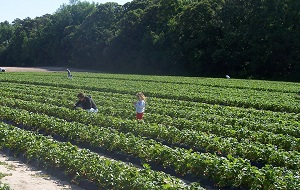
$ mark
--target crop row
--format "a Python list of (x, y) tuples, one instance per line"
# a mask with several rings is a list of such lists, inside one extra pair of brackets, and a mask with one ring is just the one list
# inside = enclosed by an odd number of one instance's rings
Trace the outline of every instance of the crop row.
[[(181, 130), (194, 130), (211, 133), (224, 137), (232, 137), (240, 141), (246, 141), (259, 142), (265, 144), (271, 144), (275, 145), (279, 148), (282, 148), (286, 150), (291, 150), (300, 151), (300, 139), (291, 136), (272, 134), (274, 133), (258, 130), (260, 131), (252, 131), (245, 127), (239, 127), (225, 126), (225, 127), (220, 124), (211, 124), (204, 121), (203, 122), (201, 117), (196, 120), (191, 121), (183, 119), (178, 118), (175, 120), (160, 120), (156, 118), (162, 116), (150, 114), (150, 117), (146, 114), (147, 121), (155, 123), (160, 123), (165, 125), (174, 126)], [(69, 103), (64, 104), (60, 99), (53, 99), (41, 96), (24, 95), (7, 92), (7, 94), (11, 97), (24, 99), (29, 101), (33, 99), (44, 103), (60, 106), (62, 105), (67, 107)], [(99, 107), (100, 113), (102, 114), (115, 116), (123, 118), (132, 118), (132, 112), (112, 107), (113, 103), (112, 104), (104, 107)]]
[[(172, 100), (153, 98), (151, 97), (148, 99), (149, 103), (147, 106), (147, 112), (153, 114), (157, 113), (163, 115), (167, 115), (171, 117), (182, 118), (186, 118), (192, 120), (200, 117), (203, 120), (211, 122), (218, 122), (221, 124), (237, 124), (243, 126), (248, 126), (249, 122), (253, 123), (253, 127), (260, 123), (264, 123), (258, 127), (263, 129), (265, 125), (275, 124), (279, 124), (282, 128), (278, 128), (279, 126), (274, 126), (270, 127), (271, 131), (274, 128), (280, 132), (289, 131), (282, 127), (299, 125), (299, 116), (296, 114), (291, 114), (266, 111), (250, 109), (246, 109), (224, 106), (204, 104), (194, 103), (182, 101), (172, 101)], [(73, 100), (78, 90), (42, 86), (24, 85), (25, 86), (10, 83), (10, 84), (5, 83), (5, 84), (0, 83), (0, 85), (8, 91), (23, 94), (25, 90), (29, 94), (45, 96), (45, 102), (47, 98), (56, 97), (60, 99), (60, 101), (66, 99)], [(132, 95), (127, 95), (98, 92), (94, 91), (92, 93), (95, 100), (105, 107), (107, 102), (113, 102), (118, 107), (127, 109), (132, 108), (131, 103), (128, 107), (128, 102), (132, 102)], [(291, 131), (294, 133), (298, 131), (298, 129)], [(253, 129), (257, 130), (258, 128)]]
[[(204, 133), (187, 130), (183, 130), (181, 131), (175, 128), (164, 126), (145, 124), (140, 124), (137, 126), (136, 122), (129, 120), (123, 120), (99, 114), (90, 115), (85, 112), (77, 111), (38, 103), (15, 100), (3, 99), (0, 104), (12, 107), (25, 109), (32, 112), (44, 113), (45, 114), (60, 118), (68, 118), (69, 121), (76, 121), (87, 124), (91, 124), (99, 126), (108, 126), (127, 133), (131, 132), (136, 135), (140, 135), (159, 140), (166, 141), (172, 144), (183, 144), (188, 146), (197, 150), (201, 149), (210, 152), (217, 152), (220, 154), (231, 155), (248, 159), (254, 161), (268, 163), (277, 166), (284, 166), (293, 169), (297, 169), (300, 164), (300, 154), (295, 151), (286, 152), (282, 150), (279, 150), (273, 146), (269, 145), (264, 145), (257, 143), (252, 143), (246, 140), (245, 142), (239, 142), (233, 138), (222, 138)], [(8, 118), (10, 112), (7, 110), (2, 113), (3, 119), (11, 120), (22, 119), (20, 116), (11, 115), (12, 118)]]
[(138, 75), (125, 75), (103, 74), (88, 74), (88, 75), (80, 73), (76, 73), (76, 77), (83, 78), (88, 77), (88, 78), (92, 77), (100, 80), (104, 78), (108, 79), (123, 80), (141, 81), (161, 83), (165, 83), (189, 85), (198, 85), (212, 87), (231, 88), (248, 89), (266, 91), (286, 92), (290, 92), (295, 93), (299, 91), (300, 85), (296, 83), (280, 82), (253, 80), (234, 80), (236, 79), (227, 80), (216, 78), (182, 77), (158, 76), (144, 76), (142, 77)]
[[(193, 119), (201, 117), (201, 118), (206, 117), (206, 120), (222, 122), (222, 124), (234, 124), (238, 122), (239, 125), (246, 125), (250, 122), (257, 122), (266, 124), (271, 123), (278, 123), (286, 125), (298, 125), (300, 119), (297, 114), (273, 112), (260, 110), (240, 108), (225, 106), (205, 104), (201, 104), (194, 102), (164, 99), (159, 98), (149, 97), (148, 101), (147, 112), (154, 114), (159, 112), (163, 115), (167, 115), (171, 117)], [(54, 97), (58, 97), (68, 99), (73, 99), (76, 94), (83, 89), (78, 89), (58, 88), (50, 86), (45, 86), (23, 85), (12, 83), (0, 83), (1, 86), (9, 91), (20, 93), (24, 93), (25, 89), (28, 94), (32, 94), (44, 96), (48, 96), (50, 94)], [(131, 103), (133, 96), (126, 94), (110, 93), (95, 91), (91, 92), (97, 101), (104, 105), (108, 100), (115, 103), (119, 107), (124, 107), (127, 101)], [(229, 121), (219, 121), (222, 118), (225, 118)], [(101, 101), (105, 98), (105, 102)]]
[[(160, 161), (157, 159), (165, 159), (164, 166), (174, 165), (176, 171), (183, 174), (187, 171), (212, 178), (217, 182), (219, 186), (237, 186), (254, 189), (266, 189), (273, 188), (273, 185), (282, 185), (285, 187), (292, 187), (293, 189), (298, 185), (300, 185), (295, 178), (299, 173), (295, 171), (287, 170), (283, 168), (277, 168), (269, 166), (264, 167), (260, 170), (253, 167), (246, 161), (230, 157), (228, 161), (225, 157), (217, 157), (213, 155), (192, 153), (182, 149), (170, 149), (157, 143), (152, 144), (152, 141), (148, 141), (150, 144), (143, 144), (144, 141), (130, 135), (119, 135), (115, 134), (111, 131), (103, 129), (98, 130), (94, 127), (85, 127), (77, 123), (69, 123), (62, 120), (59, 122), (51, 118), (47, 119), (46, 117), (35, 114), (25, 114), (20, 109), (13, 113), (7, 109), (0, 112), (5, 111), (8, 116), (16, 115), (20, 116), (16, 120), (24, 120), (26, 125), (31, 125), (37, 127), (34, 129), (45, 130), (51, 132), (58, 130), (60, 134), (64, 134), (78, 141), (85, 138), (88, 142), (92, 142), (100, 146), (102, 144), (111, 148), (119, 147), (132, 152), (137, 152), (149, 159), (154, 159), (154, 161)], [(269, 175), (273, 173), (273, 177)], [(40, 128), (37, 126), (43, 126)]]
[(42, 77), (38, 76), (24, 79), (22, 78), (15, 78), (11, 77), (9, 78), (1, 77), (0, 81), (14, 82), (31, 84), (55, 86), (73, 88), (80, 88), (88, 90), (96, 90), (109, 92), (126, 93), (132, 94), (140, 90), (145, 92), (150, 96), (163, 98), (193, 101), (214, 104), (229, 105), (241, 107), (253, 107), (259, 109), (263, 109), (277, 111), (296, 112), (300, 112), (300, 106), (292, 93), (267, 92), (245, 89), (241, 89), (210, 87), (204, 87), (200, 85), (188, 85), (184, 86), (177, 84), (164, 84), (158, 85), (154, 82), (145, 82), (141, 85), (135, 81), (116, 81), (113, 79), (107, 79), (103, 80), (91, 79), (89, 81), (90, 86), (86, 86), (87, 80), (82, 80), (74, 81), (63, 79), (65, 78), (54, 77), (50, 75)]
[[(147, 121), (153, 118), (154, 124), (149, 123), (143, 124), (141, 124), (141, 128), (145, 129), (144, 126), (150, 126), (150, 128), (157, 125), (155, 123), (160, 123), (164, 125), (158, 125), (158, 126), (163, 128), (163, 130), (168, 129), (170, 128), (166, 126), (164, 126), (177, 120), (172, 118), (171, 119), (171, 114), (177, 114), (178, 117), (181, 117), (179, 121), (183, 124), (185, 124), (184, 127), (194, 123), (190, 121), (189, 120), (197, 121), (197, 125), (201, 124), (202, 120), (206, 118), (208, 118), (204, 121), (208, 121), (210, 123), (219, 123), (221, 127), (230, 128), (232, 127), (231, 124), (227, 126), (225, 125), (222, 126), (221, 122), (223, 118), (222, 117), (218, 117), (214, 118), (214, 114), (216, 109), (214, 109), (212, 114), (208, 114), (208, 117), (205, 117), (205, 112), (202, 113), (203, 117), (201, 119), (201, 113), (200, 115), (197, 108), (194, 108), (195, 112), (191, 114), (187, 112), (188, 108), (185, 109), (183, 105), (188, 104), (192, 107), (194, 103), (197, 107), (202, 104), (196, 103), (198, 102), (174, 100), (177, 104), (176, 105), (179, 105), (177, 109), (175, 105), (175, 109), (174, 112), (172, 109), (169, 113), (169, 110), (159, 109), (165, 105), (161, 103), (166, 102), (172, 102), (172, 100), (170, 99), (164, 99), (160, 98), (158, 99), (163, 101), (158, 104), (152, 103), (151, 101), (159, 98), (151, 97), (148, 100), (147, 113), (151, 113), (145, 116), (146, 120)], [(129, 111), (125, 113), (125, 112), (122, 113), (123, 110), (127, 110), (127, 105), (122, 107), (121, 108), (121, 104), (116, 104), (116, 106), (120, 109), (112, 109), (116, 107), (110, 107), (107, 109), (102, 109), (103, 113), (97, 114), (89, 118), (90, 120), (86, 119), (86, 118), (79, 122), (86, 123), (88, 123), (92, 121), (92, 119), (100, 119), (101, 122), (105, 120), (100, 117), (104, 117), (106, 116), (102, 114), (108, 114), (110, 111), (114, 117), (109, 117), (110, 122), (106, 122), (109, 124), (108, 130), (110, 127), (114, 127), (120, 131), (130, 132), (131, 130), (140, 126), (135, 125), (134, 127), (130, 127), (129, 125), (131, 121), (118, 118), (119, 117), (127, 117), (127, 116), (132, 113)], [(101, 96), (101, 94), (114, 94), (107, 90), (107, 84), (106, 84), (108, 81), (112, 81), (114, 80), (108, 79), (102, 80), (101, 78), (98, 82), (98, 80), (89, 79), (91, 78), (86, 79), (83, 77), (79, 79), (79, 83), (78, 80), (58, 80), (54, 79), (59, 83), (65, 83), (62, 85), (70, 85), (69, 87), (64, 89), (71, 90), (77, 90), (79, 89), (75, 87), (77, 86), (81, 86), (82, 81), (88, 82), (86, 81), (94, 83), (94, 84), (90, 86), (101, 86), (101, 84), (105, 84), (102, 87), (105, 86), (104, 91), (107, 91), (98, 93), (95, 98), (101, 97), (103, 98), (105, 96)], [(278, 171), (275, 167), (276, 172), (273, 172), (269, 170), (269, 166), (264, 167), (258, 171), (263, 171), (263, 173), (268, 175), (264, 175), (265, 178), (271, 178), (267, 177), (273, 174), (274, 174), (280, 170), (289, 176), (289, 180), (293, 181), (294, 180), (297, 184), (297, 177), (299, 174), (298, 175), (296, 171), (290, 171), (286, 170), (283, 168), (278, 168), (279, 170)], [(286, 127), (285, 125), (291, 121), (284, 118), (278, 118), (278, 121), (275, 115), (274, 119), (277, 125)], [(45, 104), (43, 106), (46, 108), (50, 107), (55, 108), (55, 106), (53, 106), (47, 105), (49, 104), (53, 104), (55, 105), (56, 97), (55, 98), (51, 98), (49, 101), (43, 100)], [(242, 121), (238, 120), (240, 123), (244, 123), (247, 127), (245, 132), (244, 130), (244, 134), (248, 134), (250, 137), (253, 134), (249, 129), (246, 122), (248, 120), (243, 119)], [(286, 184), (287, 183), (279, 179), (275, 182), (276, 184), (277, 182), (276, 187), (287, 188)], [(115, 82), (110, 85), (113, 85), (111, 89), (118, 88), (116, 89), (121, 91), (124, 89), (118, 87), (119, 84), (123, 84), (122, 81), (114, 81)], [(264, 127), (265, 123), (260, 121), (264, 119), (259, 117), (259, 114), (258, 114), (258, 118), (260, 118), (258, 122), (251, 122), (251, 126), (253, 126), (257, 123), (261, 126), (258, 127)], [(295, 103), (296, 102), (293, 96), (293, 94), (289, 94), (287, 93), (282, 95), (288, 97), (290, 101), (291, 99), (292, 104), (291, 105)], [(109, 101), (103, 100), (105, 101), (100, 101), (106, 106), (112, 105), (112, 101), (115, 97), (111, 98)], [(40, 79), (36, 76), (37, 81), (43, 82), (46, 78), (46, 82), (51, 81), (52, 75), (50, 76), (49, 74), (49, 78), (45, 77), (44, 79)], [(127, 87), (125, 87), (130, 89), (128, 90), (135, 88), (135, 84), (130, 83), (134, 80), (130, 80)], [(295, 118), (295, 127), (288, 128), (289, 130), (292, 129), (297, 129), (297, 124), (299, 120), (299, 116), (297, 121), (297, 118)], [(298, 145), (300, 144), (296, 141), (289, 143), (294, 145), (292, 149), (294, 149)], [(288, 141), (290, 141), (286, 139), (291, 137), (283, 135), (282, 135), (278, 137)], [(124, 94), (123, 98), (127, 96), (128, 101), (129, 99), (130, 101), (129, 95), (127, 95), (132, 93), (120, 92)], [(184, 116), (184, 112), (188, 113), (188, 115), (187, 120), (180, 116)], [(234, 154), (229, 154), (228, 156), (229, 160), (232, 160), (232, 156), (238, 156)], [(63, 106), (68, 107), (66, 103), (67, 102), (61, 102), (60, 106)], [(247, 143), (249, 142), (248, 139), (239, 139), (243, 141), (241, 142)], [(220, 138), (214, 135), (211, 135), (210, 137), (215, 140), (215, 139)], [(42, 100), (42, 97), (38, 97), (35, 93), (32, 97), (33, 98), (37, 98), (35, 97), (41, 98), (38, 100)], [(257, 111), (256, 113), (261, 113), (264, 115), (264, 113), (269, 113), (271, 112), (267, 112), (263, 111), (264, 112)], [(71, 96), (68, 96), (68, 102), (71, 102), (72, 100)], [(57, 88), (53, 85), (50, 85), (49, 88), (53, 89)], [(176, 143), (178, 143), (186, 144), (181, 142), (177, 141), (173, 144), (177, 147)], [(196, 133), (196, 135), (202, 134), (195, 131), (189, 131), (195, 133)], [(163, 140), (164, 136), (163, 138), (157, 137), (157, 138), (153, 137), (158, 140)], [(170, 94), (175, 97), (179, 94), (173, 93)], [(175, 133), (177, 129), (173, 127), (170, 127), (171, 130), (175, 130)], [(292, 156), (299, 157), (298, 152), (294, 153), (297, 153)], [(127, 131), (126, 131), (125, 127), (129, 127), (131, 129)], [(137, 135), (139, 134), (139, 130), (137, 134), (136, 131), (135, 131), (133, 132), (136, 136)], [(118, 102), (118, 100), (122, 100), (122, 98), (118, 98), (117, 97), (116, 102)], [(216, 116), (222, 116), (222, 112), (217, 112), (220, 114)], [(181, 108), (182, 106), (182, 110), (183, 111), (179, 112), (177, 110)], [(197, 120), (196, 117), (200, 116), (201, 120)], [(263, 145), (265, 149), (270, 145)], [(154, 110), (155, 108), (157, 112), (151, 112), (151, 110)], [(229, 141), (231, 142), (235, 142), (236, 138), (233, 138), (233, 141)], [(270, 146), (273, 149), (277, 150), (276, 147)], [(296, 170), (300, 167), (296, 165), (295, 168)], [(53, 94), (51, 93), (45, 95), (47, 96), (47, 95), (51, 96)], [(150, 80), (149, 82), (149, 87), (151, 87), (150, 83), (152, 82)], [(212, 106), (214, 105), (210, 105), (204, 104), (203, 105), (208, 106)], [(295, 160), (291, 162), (298, 164)], [(240, 108), (236, 108), (235, 110), (239, 110), (237, 109), (244, 110)], [(276, 113), (276, 115), (280, 115), (282, 113)], [(164, 119), (163, 115), (168, 115)], [(251, 144), (256, 148), (256, 144)], [(231, 115), (234, 117), (237, 115), (233, 114)], [(293, 125), (293, 122), (290, 122), (291, 126)], [(174, 90), (178, 92), (178, 91), (175, 87)], [(238, 125), (234, 124), (235, 127), (238, 127)], [(268, 150), (267, 152), (263, 152), (268, 155)], [(293, 155), (294, 152), (286, 152), (288, 153), (292, 153)], [(150, 91), (156, 90), (154, 89), (150, 89)], [(255, 96), (252, 100), (256, 100)], [(61, 111), (65, 111), (63, 107)], [(144, 132), (146, 131), (141, 131), (145, 134), (148, 134)], [(227, 140), (231, 138), (223, 138)], [(272, 95), (277, 94), (275, 93), (271, 93)], [(160, 113), (161, 111), (161, 114), (155, 114), (159, 112)], [(170, 143), (173, 143), (167, 140), (169, 140), (169, 139), (166, 140)], [(118, 126), (121, 125), (125, 125), (121, 127)], [(277, 139), (275, 143), (279, 142)], [(251, 117), (250, 113), (248, 118)], [(237, 121), (235, 120), (229, 120), (230, 121)], [(191, 85), (191, 88), (193, 88), (193, 85)], [(63, 88), (59, 88), (62, 90), (63, 92)], [(208, 93), (205, 90), (204, 93)], [(36, 103), (37, 106), (40, 103)], [(38, 110), (37, 110), (33, 112), (38, 112)], [(209, 112), (212, 110), (206, 110)], [(175, 127), (179, 128), (179, 125)], [(189, 135), (188, 137), (194, 137)], [(211, 150), (209, 149), (205, 149), (209, 151)], [(273, 180), (271, 180), (266, 183), (268, 183)], [(66, 93), (65, 95), (61, 97), (65, 97)], [(217, 107), (222, 107), (218, 105)], [(251, 113), (252, 111), (254, 109), (251, 109)], [(65, 117), (57, 116), (63, 118)], [(116, 120), (111, 120), (114, 118)], [(227, 122), (228, 122), (228, 120), (224, 120)], [(95, 96), (92, 93), (93, 97)], [(63, 113), (58, 113), (61, 114), (65, 114)], [(80, 113), (81, 115), (81, 112), (76, 112)], [(255, 121), (255, 119), (251, 120)], [(185, 130), (181, 130), (181, 132), (183, 131)], [(216, 143), (213, 146), (216, 144), (221, 145)], [(179, 104), (184, 103), (181, 105)], [(227, 114), (230, 115), (231, 113)], [(124, 122), (121, 124), (119, 123)], [(271, 125), (267, 126), (270, 127)], [(214, 152), (214, 149), (210, 149), (213, 150)], [(120, 93), (117, 94), (120, 95)], [(205, 109), (202, 110), (205, 111)], [(270, 120), (267, 121), (270, 122)], [(187, 124), (184, 123), (187, 122)], [(182, 133), (179, 134), (182, 135)], [(47, 88), (49, 87), (44, 87)], [(95, 92), (97, 91), (92, 91)], [(164, 96), (164, 91), (163, 94)], [(265, 98), (267, 97), (262, 97)], [(167, 113), (169, 114), (164, 114)], [(242, 115), (241, 118), (243, 117)], [(296, 140), (298, 139), (293, 139)], [(223, 145), (225, 144), (220, 144)], [(278, 150), (281, 151), (283, 150)], [(279, 181), (279, 186), (278, 184)]]
[[(150, 76), (130, 75), (110, 74), (76, 73), (76, 80), (95, 79), (99, 80), (108, 79), (113, 79), (117, 81), (120, 80), (129, 81), (152, 82), (159, 83), (157, 84), (164, 83), (176, 84), (187, 85), (198, 85), (212, 87), (230, 88), (247, 89), (275, 92), (285, 92), (294, 93), (298, 92), (300, 87), (298, 83), (272, 81), (250, 80), (235, 80), (237, 79), (226, 80), (218, 78), (181, 77), (159, 76)], [(65, 78), (66, 74), (56, 73), (49, 74), (53, 77), (59, 77), (63, 76)], [(13, 73), (15, 75), (23, 77), (25, 75), (22, 73)], [(45, 76), (44, 72), (43, 74), (35, 73), (35, 76), (39, 75), (39, 76), (43, 77)]]
[[(229, 167), (237, 167), (235, 166), (231, 166), (230, 161), (222, 164), (224, 168), (218, 168), (217, 170), (220, 176), (212, 174), (216, 169), (212, 165), (213, 163), (217, 164), (221, 161), (224, 162), (224, 160), (213, 155), (192, 153), (183, 149), (172, 149), (150, 140), (145, 140), (141, 138), (128, 134), (117, 133), (116, 131), (108, 129), (91, 126), (87, 126), (77, 123), (70, 123), (60, 119), (50, 118), (37, 114), (30, 114), (27, 112), (20, 110), (12, 110), (5, 108), (0, 108), (4, 112), (5, 110), (5, 115), (2, 115), (2, 119), (10, 119), (10, 120), (30, 127), (34, 130), (41, 130), (51, 134), (58, 134), (64, 137), (81, 142), (89, 143), (93, 146), (105, 148), (109, 150), (120, 151), (124, 153), (131, 154), (138, 156), (145, 161), (153, 161), (163, 165), (174, 168), (179, 173), (183, 175), (188, 172), (194, 173), (197, 175), (205, 175), (211, 178), (213, 177), (219, 184), (232, 185), (233, 181), (238, 180), (237, 176), (232, 176), (232, 173), (224, 174), (220, 170), (233, 170)], [(230, 179), (232, 178), (237, 178), (230, 182), (221, 180), (223, 179)], [(244, 162), (244, 167), (250, 167), (248, 162)]]
[(197, 187), (196, 185), (187, 187), (186, 184), (179, 180), (161, 172), (157, 172), (147, 169), (140, 169), (124, 163), (123, 162), (115, 161), (101, 157), (96, 154), (84, 149), (79, 150), (76, 146), (74, 146), (69, 143), (61, 143), (45, 137), (0, 123), (0, 144), (2, 148), (7, 148), (13, 151), (17, 154), (25, 156), (30, 161), (34, 161), (46, 168), (56, 168), (61, 169), (67, 173), (81, 179), (86, 179), (94, 183), (101, 189), (180, 189)]

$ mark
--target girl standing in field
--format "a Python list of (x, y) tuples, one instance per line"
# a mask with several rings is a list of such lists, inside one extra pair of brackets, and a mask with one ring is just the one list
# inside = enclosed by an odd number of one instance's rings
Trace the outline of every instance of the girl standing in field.
[(134, 105), (136, 109), (136, 116), (137, 120), (142, 120), (143, 118), (144, 113), (145, 109), (146, 102), (145, 104), (145, 102), (146, 98), (142, 92), (140, 92), (136, 94), (136, 96), (138, 100), (138, 101), (134, 103)]

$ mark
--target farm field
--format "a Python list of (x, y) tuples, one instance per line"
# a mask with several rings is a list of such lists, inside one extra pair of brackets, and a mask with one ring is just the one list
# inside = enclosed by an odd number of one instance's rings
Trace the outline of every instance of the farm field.
[[(290, 189), (300, 189), (300, 98), (296, 95), (300, 90), (300, 84), (284, 82), (228, 79), (152, 76), (88, 73), (73, 73), (74, 79), (67, 79), (66, 73), (58, 72), (11, 72), (0, 74), (0, 146), (2, 150), (8, 151), (37, 165), (62, 171), (79, 183), (82, 181), (91, 183), (98, 189)], [(92, 96), (99, 109), (97, 114), (73, 109), (77, 93), (82, 91)], [(140, 91), (144, 92), (147, 97), (146, 113), (143, 122), (136, 122), (134, 108), (132, 104), (135, 100), (135, 94)]]

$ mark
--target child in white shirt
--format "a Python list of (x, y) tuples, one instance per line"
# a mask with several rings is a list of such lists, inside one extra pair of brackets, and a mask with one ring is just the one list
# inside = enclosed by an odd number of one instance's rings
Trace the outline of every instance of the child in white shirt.
[(138, 101), (134, 103), (134, 105), (136, 109), (136, 116), (137, 120), (142, 120), (143, 118), (144, 113), (145, 109), (145, 108), (146, 103), (145, 102), (146, 98), (142, 92), (140, 92), (136, 94)]

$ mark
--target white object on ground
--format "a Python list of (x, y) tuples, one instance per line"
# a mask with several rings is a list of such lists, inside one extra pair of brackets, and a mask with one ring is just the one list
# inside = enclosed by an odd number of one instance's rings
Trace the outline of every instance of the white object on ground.
[(97, 113), (98, 111), (98, 109), (90, 108), (92, 109), (87, 110), (88, 112), (93, 113)]
[(227, 77), (225, 78), (230, 79), (230, 76), (228, 75), (225, 76)]

